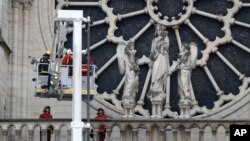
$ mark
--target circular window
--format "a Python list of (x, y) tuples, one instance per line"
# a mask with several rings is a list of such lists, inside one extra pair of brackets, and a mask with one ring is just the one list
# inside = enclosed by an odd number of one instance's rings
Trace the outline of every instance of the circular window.
[[(249, 93), (250, 71), (250, 50), (249, 46), (250, 42), (250, 18), (247, 16), (250, 11), (250, 1), (244, 0), (214, 0), (206, 1), (184, 0), (170, 0), (166, 1), (162, 0), (118, 0), (114, 1), (110, 0), (90, 0), (87, 2), (84, 0), (70, 0), (66, 1), (60, 0), (57, 3), (57, 9), (79, 9), (84, 11), (84, 16), (89, 16), (93, 22), (91, 29), (91, 55), (98, 68), (96, 75), (97, 94), (95, 96), (95, 100), (91, 105), (95, 107), (102, 106), (106, 107), (108, 111), (112, 111), (118, 116), (130, 117), (129, 112), (136, 116), (159, 118), (168, 118), (204, 116), (215, 113), (220, 110), (231, 105), (241, 99)], [(152, 92), (154, 80), (159, 80), (156, 76), (164, 73), (161, 84), (163, 92), (159, 93)], [(193, 65), (189, 65), (188, 69), (183, 66), (183, 55), (185, 51), (190, 53), (186, 57), (191, 58)], [(130, 66), (126, 62), (131, 63), (131, 58), (131, 54), (135, 64), (132, 68), (137, 71), (133, 75), (125, 70)], [(65, 44), (66, 47), (71, 47), (72, 39), (72, 34), (68, 34), (68, 40)], [(155, 55), (164, 54), (156, 66), (157, 58), (152, 57), (153, 53), (158, 50)], [(136, 91), (128, 91), (136, 85), (128, 86), (128, 83), (132, 83), (137, 82)], [(161, 46), (166, 46), (165, 54), (156, 48)], [(121, 66), (124, 67), (125, 72), (121, 72)], [(87, 40), (83, 37), (83, 44)], [(157, 39), (164, 35), (163, 39)], [(181, 94), (182, 88), (185, 92)], [(196, 46), (193, 50), (191, 46)], [(82, 48), (86, 48), (85, 44)], [(135, 80), (137, 76), (139, 80)], [(127, 82), (131, 80), (135, 82)], [(134, 53), (129, 54), (130, 51)]]

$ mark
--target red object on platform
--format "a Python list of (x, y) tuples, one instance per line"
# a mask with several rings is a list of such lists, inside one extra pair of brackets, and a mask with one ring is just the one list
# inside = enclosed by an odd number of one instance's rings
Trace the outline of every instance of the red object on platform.
[(67, 54), (63, 57), (62, 61), (62, 65), (72, 65), (73, 58), (71, 54)]
[(88, 70), (86, 65), (83, 65), (82, 68), (82, 76), (87, 76), (88, 74)]

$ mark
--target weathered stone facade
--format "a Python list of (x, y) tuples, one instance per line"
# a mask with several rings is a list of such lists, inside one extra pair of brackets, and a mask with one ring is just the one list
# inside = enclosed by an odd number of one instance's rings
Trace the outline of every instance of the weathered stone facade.
[(10, 50), (7, 45), (2, 38), (0, 34), (0, 58), (1, 62), (0, 75), (0, 87), (1, 91), (0, 98), (0, 118), (6, 118), (7, 114), (8, 101), (10, 92), (9, 89), (9, 77), (8, 73), (9, 73), (10, 53), (11, 53)]
[[(29, 63), (32, 57), (40, 58), (44, 52), (52, 46), (53, 38), (53, 22), (55, 15), (55, 1), (45, 0), (7, 0), (9, 1), (1, 0), (0, 3), (0, 7), (1, 14), (0, 19), (1, 35), (11, 51), (10, 55), (1, 45), (1, 52), (0, 57), (3, 58), (3, 65), (8, 67), (1, 67), (1, 76), (5, 76), (1, 80), (0, 86), (3, 91), (0, 94), (2, 100), (0, 106), (1, 109), (6, 111), (4, 115), (1, 115), (1, 118), (28, 118), (26, 117), (37, 118), (44, 106), (49, 105), (52, 107), (52, 112), (55, 118), (67, 118), (71, 117), (71, 102), (67, 101), (60, 102), (55, 99), (43, 99), (34, 97), (34, 82), (31, 81), (35, 74), (33, 71), (33, 66)], [(231, 108), (233, 104), (225, 107), (220, 110), (221, 114), (217, 111), (210, 115), (206, 116), (201, 116), (199, 117), (228, 118), (232, 118), (239, 117), (246, 118), (249, 114), (248, 96), (238, 98), (237, 102), (242, 102), (242, 104), (237, 103), (238, 107)], [(114, 114), (114, 117), (120, 117), (120, 113), (117, 114), (116, 111), (122, 111), (118, 108), (113, 110), (108, 108), (106, 112)], [(100, 107), (103, 101), (95, 101), (93, 104), (95, 108)], [(112, 99), (111, 95), (104, 95), (104, 97)], [(91, 117), (94, 117), (95, 111), (91, 110), (92, 114)], [(106, 108), (110, 106), (107, 102), (104, 104)], [(112, 40), (114, 39), (108, 36), (106, 40)], [(83, 112), (83, 117), (85, 117), (87, 113)], [(142, 13), (147, 13), (144, 11), (139, 11)], [(149, 26), (153, 24), (150, 21)], [(120, 18), (115, 17), (116, 20)], [(105, 24), (105, 21), (101, 22)], [(117, 37), (116, 40), (120, 40)], [(175, 44), (176, 48), (177, 44)]]
[[(32, 57), (40, 58), (45, 51), (46, 53), (46, 48), (51, 48), (52, 44), (52, 34), (50, 29), (46, 23), (49, 17), (53, 23), (53, 16), (43, 15), (49, 13), (45, 12), (41, 12), (49, 8), (52, 15), (54, 15), (54, 7), (46, 7), (49, 5), (53, 5), (52, 1), (26, 1), (12, 0), (4, 1), (0, 0), (0, 5), (1, 14), (0, 23), (1, 35), (4, 41), (10, 50), (9, 52), (3, 45), (1, 40), (0, 56), (1, 60), (0, 75), (0, 83), (1, 91), (0, 96), (1, 100), (0, 105), (0, 118), (38, 118), (43, 109), (46, 105), (50, 105), (52, 108), (52, 113), (55, 118), (71, 118), (71, 101), (59, 102), (55, 99), (43, 99), (34, 97), (34, 83), (31, 79), (35, 77), (33, 70), (33, 66), (30, 63)], [(45, 30), (47, 34), (46, 35), (40, 30)], [(84, 118), (87, 113), (83, 112)]]
[[(0, 69), (0, 119), (19, 118), (37, 118), (42, 111), (43, 107), (48, 105), (52, 107), (52, 113), (55, 118), (71, 118), (71, 113), (72, 105), (70, 101), (59, 101), (51, 98), (45, 99), (34, 97), (35, 89), (32, 79), (36, 75), (33, 71), (33, 67), (30, 63), (32, 57), (40, 58), (44, 52), (52, 46), (53, 34), (53, 22), (55, 15), (55, 0), (0, 0), (0, 58), (1, 62)], [(206, 115), (197, 116), (196, 118), (209, 118), (216, 119), (249, 120), (250, 112), (250, 92), (246, 90), (246, 93), (237, 97), (222, 108), (217, 104), (217, 110), (215, 110)], [(103, 93), (102, 97), (93, 102), (92, 105), (95, 109), (100, 107), (104, 107), (108, 115), (112, 118), (121, 118), (122, 107), (116, 107), (115, 103), (119, 106), (119, 102), (114, 95)], [(249, 29), (242, 32), (240, 32), (233, 34), (238, 36), (240, 41), (242, 39), (247, 47), (245, 50), (249, 51), (249, 37)], [(138, 138), (139, 135), (139, 140), (143, 140), (148, 136), (150, 136), (146, 129), (138, 130), (137, 127), (133, 127), (133, 131)], [(205, 140), (213, 140), (214, 136), (214, 132), (209, 131), (213, 127), (204, 128), (207, 134), (204, 136)], [(117, 136), (124, 133), (124, 131), (118, 132), (118, 127), (116, 126), (113, 130), (111, 140), (120, 140)], [(202, 132), (197, 129), (191, 129), (191, 140), (199, 140), (198, 134)], [(69, 131), (64, 126), (61, 135), (62, 141), (66, 140), (70, 135), (65, 134)], [(194, 74), (199, 80), (197, 82), (202, 82), (209, 81), (209, 79), (200, 77), (199, 73)], [(218, 134), (218, 140), (224, 139), (225, 132), (222, 133), (220, 127)], [(106, 58), (97, 59), (102, 60), (108, 61), (108, 58), (112, 58), (111, 52), (107, 54), (103, 53)], [(109, 35), (108, 37), (98, 43), (102, 44), (112, 39)], [(129, 31), (125, 31), (128, 29), (121, 29), (119, 32), (133, 32), (132, 28), (136, 26), (132, 25), (132, 27)], [(218, 69), (217, 75), (224, 73), (224, 69)], [(95, 110), (91, 109), (91, 117), (95, 117)], [(95, 24), (107, 23), (106, 19)], [(199, 98), (205, 95), (208, 93), (200, 93)], [(86, 110), (83, 110), (83, 117), (86, 117)], [(151, 42), (151, 36), (147, 37), (148, 42)], [(118, 76), (105, 77), (110, 79), (110, 78), (114, 79)], [(173, 45), (178, 49), (178, 44), (177, 42)], [(221, 91), (220, 91), (219, 87), (216, 91), (219, 95)], [(103, 97), (109, 100), (109, 102), (102, 100)], [(40, 123), (45, 130), (45, 123)], [(115, 46), (113, 43), (107, 44), (112, 47)], [(108, 86), (108, 83), (103, 86), (99, 86), (102, 88)], [(170, 96), (174, 102), (178, 100)], [(59, 120), (55, 125), (63, 123)], [(122, 121), (120, 129), (124, 129)], [(86, 109), (86, 105), (83, 103), (83, 109)], [(147, 13), (143, 9), (140, 13)], [(247, 72), (247, 77), (249, 77), (249, 68)], [(39, 132), (36, 132), (35, 136), (39, 136)], [(216, 64), (215, 67), (220, 67), (220, 64)], [(249, 4), (244, 5), (249, 9)], [(153, 25), (149, 21), (148, 26)], [(109, 48), (108, 51), (112, 52), (113, 50)], [(211, 91), (208, 92), (214, 91), (211, 85)], [(244, 25), (249, 28), (249, 24)], [(143, 46), (148, 44), (143, 42)], [(31, 121), (30, 124), (37, 123)], [(132, 121), (129, 125), (133, 126)], [(114, 19), (119, 19), (119, 17), (115, 17)], [(172, 90), (176, 92), (178, 90), (174, 89)], [(235, 0), (238, 5), (239, 1)], [(122, 6), (118, 5), (121, 10)], [(113, 17), (109, 12), (109, 16)], [(237, 54), (236, 50), (233, 54)], [(147, 125), (147, 121), (143, 124)], [(103, 33), (98, 32), (98, 35)], [(105, 82), (100, 80), (100, 83)], [(25, 136), (26, 141), (28, 136)], [(239, 45), (243, 48), (245, 46)], [(142, 49), (142, 51), (149, 53)], [(198, 84), (199, 88), (202, 86)], [(136, 97), (139, 99), (140, 95)], [(200, 43), (204, 42), (199, 40)], [(229, 97), (224, 98), (233, 98), (229, 96)], [(117, 6), (117, 3), (113, 4)], [(238, 90), (238, 87), (234, 89)]]

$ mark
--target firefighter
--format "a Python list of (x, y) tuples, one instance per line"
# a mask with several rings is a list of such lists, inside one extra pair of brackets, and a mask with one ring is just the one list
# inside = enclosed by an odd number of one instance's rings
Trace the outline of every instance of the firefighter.
[(42, 85), (41, 88), (43, 89), (47, 89), (45, 88), (49, 89), (50, 85), (51, 75), (48, 70), (49, 70), (49, 65), (50, 61), (51, 51), (49, 50), (47, 50), (46, 53), (44, 53), (42, 58), (40, 59), (40, 63), (43, 63), (39, 65), (39, 74), (42, 75), (48, 75), (48, 79), (47, 84)]
[(64, 56), (62, 60), (62, 65), (72, 65), (73, 63), (73, 52), (71, 50), (67, 50), (67, 51)]
[[(88, 74), (87, 65), (88, 61), (90, 65), (93, 65), (93, 62), (92, 57), (88, 57), (87, 55), (87, 51), (85, 50), (83, 51), (82, 64), (83, 64), (82, 67), (82, 76), (87, 76)], [(92, 74), (89, 75), (91, 76)], [(91, 69), (90, 72), (91, 73)]]
[(48, 51), (42, 55), (44, 56), (40, 59), (40, 63), (43, 63), (39, 65), (39, 72), (41, 75), (46, 74), (44, 75), (48, 74), (48, 71), (50, 60), (51, 51), (50, 50), (46, 50)]
[(73, 69), (72, 71), (73, 59), (73, 52), (71, 50), (67, 50), (67, 51), (64, 56), (62, 60), (62, 65), (71, 65), (69, 66), (68, 67), (68, 76), (72, 76), (72, 73)]

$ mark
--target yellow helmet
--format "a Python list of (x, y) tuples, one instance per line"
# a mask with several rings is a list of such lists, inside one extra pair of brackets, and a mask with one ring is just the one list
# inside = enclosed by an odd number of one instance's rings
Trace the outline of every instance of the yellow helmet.
[(51, 50), (48, 49), (46, 52), (46, 54), (52, 55), (50, 54), (52, 53)]

